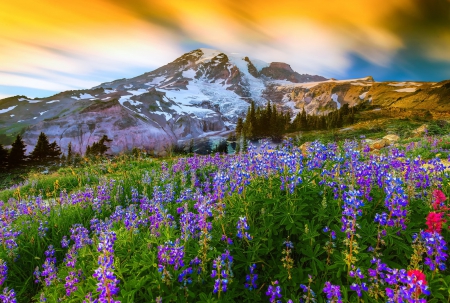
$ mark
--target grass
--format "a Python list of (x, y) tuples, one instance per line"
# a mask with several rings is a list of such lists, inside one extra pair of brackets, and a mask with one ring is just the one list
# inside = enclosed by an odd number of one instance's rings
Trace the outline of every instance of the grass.
[[(298, 288), (300, 284), (311, 285), (319, 302), (325, 302), (324, 282), (340, 285), (340, 293), (344, 302), (378, 302), (386, 287), (369, 280), (368, 269), (373, 267), (372, 258), (378, 258), (390, 268), (419, 269), (425, 274), (430, 291), (429, 302), (442, 302), (449, 297), (449, 270), (431, 270), (424, 262), (424, 254), (415, 253), (424, 243), (412, 241), (414, 234), (426, 229), (426, 217), (432, 210), (432, 191), (439, 188), (446, 194), (450, 193), (448, 174), (433, 164), (407, 162), (428, 150), (432, 159), (450, 141), (446, 136), (425, 138), (403, 142), (400, 148), (404, 154), (399, 156), (395, 149), (384, 149), (383, 158), (357, 151), (357, 145), (341, 141), (331, 145), (315, 144), (304, 160), (296, 148), (283, 147), (233, 156), (208, 156), (153, 158), (140, 155), (121, 155), (113, 159), (87, 159), (77, 166), (61, 167), (44, 176), (34, 170), (27, 175), (28, 184), (0, 192), (2, 221), (4, 225), (0, 258), (6, 262), (9, 270), (5, 285), (15, 290), (19, 302), (38, 302), (41, 294), (50, 302), (82, 302), (90, 291), (98, 299), (97, 280), (93, 275), (99, 267), (98, 258), (107, 254), (100, 244), (103, 238), (115, 233), (112, 274), (119, 280), (120, 291), (112, 297), (123, 302), (152, 302), (160, 297), (166, 302), (268, 302), (267, 287), (277, 280), (284, 300), (298, 301), (303, 295), (312, 296)], [(400, 189), (407, 194), (408, 205), (403, 207), (407, 212), (406, 229), (374, 222), (375, 214), (390, 213), (386, 203), (401, 200)], [(37, 268), (43, 273), (46, 262), (45, 252), (51, 244), (55, 251), (57, 275), (49, 286), (44, 283), (42, 274), (39, 283), (34, 283), (33, 271)], [(88, 231), (91, 244), (87, 242), (76, 249), (76, 263), (74, 269), (65, 263), (76, 239), (75, 224), (80, 224)], [(228, 276), (228, 289), (214, 292), (214, 280), (211, 276), (215, 259)], [(356, 217), (358, 227), (353, 229), (347, 225), (342, 229), (343, 208), (344, 204), (352, 210), (360, 209), (362, 215)], [(164, 248), (173, 253), (179, 248), (184, 262), (179, 269), (160, 258)], [(257, 286), (251, 291), (244, 286), (251, 264), (256, 264)], [(359, 298), (350, 286), (364, 281), (373, 288)], [(71, 272), (79, 273), (76, 289), (68, 295), (66, 283)], [(349, 276), (352, 266), (360, 268), (366, 277), (359, 280)], [(6, 248), (6, 238), (16, 240), (17, 248)], [(60, 245), (64, 236), (72, 240), (68, 249)], [(349, 204), (349, 195), (353, 195), (363, 205)], [(441, 233), (447, 243), (450, 238), (448, 230), (444, 228)], [(190, 267), (194, 270), (184, 276), (179, 282), (180, 274)], [(415, 180), (424, 180), (426, 175), (429, 181), (417, 187)], [(238, 237), (239, 230), (250, 235), (250, 239)], [(22, 233), (14, 237), (6, 234), (5, 230)], [(397, 290), (408, 285), (396, 280)], [(369, 187), (361, 177), (361, 172), (371, 182)], [(233, 262), (222, 256), (228, 252), (233, 256)], [(336, 232), (335, 240), (323, 227)], [(407, 120), (391, 126), (409, 125)], [(189, 264), (196, 256), (200, 263)], [(385, 188), (395, 189), (388, 195)], [(248, 228), (239, 223), (245, 219)], [(234, 242), (223, 241), (223, 235)], [(190, 229), (181, 228), (189, 222)]]

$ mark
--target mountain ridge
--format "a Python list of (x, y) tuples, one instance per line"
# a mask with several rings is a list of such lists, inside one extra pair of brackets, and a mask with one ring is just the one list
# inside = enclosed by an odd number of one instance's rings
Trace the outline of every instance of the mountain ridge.
[[(442, 111), (450, 109), (446, 97), (450, 95), (447, 83), (421, 82), (377, 82), (370, 76), (358, 79), (337, 80), (315, 75), (299, 74), (292, 69), (289, 64), (281, 62), (266, 62), (236, 53), (228, 53), (204, 48), (191, 51), (152, 71), (130, 78), (125, 78), (99, 84), (89, 89), (65, 91), (49, 97), (31, 99), (24, 96), (16, 96), (0, 100), (0, 141), (25, 129), (23, 137), (30, 151), (41, 130), (45, 132), (50, 140), (56, 140), (64, 151), (70, 141), (76, 151), (83, 153), (87, 145), (99, 140), (104, 133), (113, 139), (111, 150), (115, 153), (137, 146), (150, 150), (161, 151), (180, 140), (186, 140), (214, 133), (233, 131), (238, 117), (244, 116), (251, 101), (261, 106), (270, 101), (281, 110), (290, 112), (293, 117), (304, 108), (308, 114), (325, 114), (346, 104), (354, 106), (362, 102), (369, 102), (375, 105), (422, 108), (431, 107)], [(112, 112), (116, 114), (114, 118), (107, 115)]]

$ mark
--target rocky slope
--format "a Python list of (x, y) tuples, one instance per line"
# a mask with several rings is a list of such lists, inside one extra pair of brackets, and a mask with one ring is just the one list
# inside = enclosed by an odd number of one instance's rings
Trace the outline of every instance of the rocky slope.
[(0, 142), (8, 144), (16, 133), (24, 131), (24, 140), (31, 150), (40, 132), (45, 132), (51, 141), (56, 140), (64, 151), (70, 141), (76, 151), (83, 152), (88, 144), (99, 140), (105, 133), (112, 139), (111, 150), (116, 153), (136, 146), (151, 150), (161, 151), (180, 140), (186, 140), (232, 130), (238, 117), (245, 115), (251, 99), (259, 105), (265, 105), (269, 99), (281, 109), (291, 112), (293, 117), (304, 108), (310, 114), (324, 114), (347, 103), (352, 106), (362, 102), (368, 102), (381, 107), (392, 107), (426, 109), (449, 111), (450, 81), (440, 83), (410, 82), (376, 82), (370, 77), (359, 79), (341, 80), (327, 79), (321, 76), (296, 73), (287, 63), (276, 62), (268, 63), (235, 53), (226, 53), (209, 49), (199, 49), (188, 53), (153, 71), (130, 79), (121, 79), (99, 85), (90, 89), (64, 92), (46, 98), (30, 99), (22, 95), (0, 100)]
[(55, 139), (64, 151), (69, 141), (74, 146), (74, 150), (83, 153), (87, 145), (98, 140), (104, 133), (113, 139), (110, 150), (117, 152), (137, 146), (151, 150), (161, 151), (178, 141), (232, 130), (238, 117), (244, 115), (252, 99), (263, 106), (267, 101), (263, 94), (267, 87), (275, 81), (287, 81), (293, 83), (311, 80), (327, 80), (321, 76), (301, 75), (295, 72), (285, 63), (267, 63), (237, 54), (226, 54), (219, 51), (207, 49), (199, 49), (183, 55), (174, 61), (151, 72), (129, 79), (121, 79), (84, 90), (63, 92), (47, 98), (30, 99), (24, 96), (17, 96), (0, 100), (0, 140), (11, 141), (7, 136), (25, 130), (23, 137), (30, 151), (40, 132), (44, 131), (51, 141)]

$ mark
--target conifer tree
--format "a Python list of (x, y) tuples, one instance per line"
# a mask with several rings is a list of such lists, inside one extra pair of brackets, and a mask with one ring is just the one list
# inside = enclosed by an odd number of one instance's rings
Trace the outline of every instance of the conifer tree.
[(300, 130), (308, 130), (307, 116), (305, 111), (304, 106), (303, 108), (300, 119)]
[(99, 154), (103, 156), (105, 153), (109, 148), (104, 144), (107, 143), (112, 142), (112, 139), (109, 139), (107, 135), (103, 135), (98, 144), (98, 146)]
[(12, 147), (9, 154), (8, 161), (9, 167), (18, 167), (24, 163), (27, 157), (26, 157), (25, 153), (26, 149), (26, 145), (24, 143), (22, 138), (19, 133), (19, 135), (17, 135), (16, 140), (12, 143)]
[(50, 150), (50, 144), (48, 140), (48, 137), (42, 132), (41, 132), (38, 138), (38, 140), (33, 151), (31, 152), (30, 157), (31, 160), (39, 162), (42, 162), (46, 160), (49, 154)]
[(195, 140), (191, 139), (189, 145), (189, 153), (192, 153), (190, 154), (194, 153), (194, 141)]
[(247, 152), (248, 144), (247, 139), (245, 134), (244, 133), (243, 140), (242, 151), (245, 152)]
[(1, 143), (0, 144), (0, 169), (5, 169), (8, 163), (8, 150), (6, 148), (5, 149)]
[(240, 137), (236, 143), (235, 154), (236, 154), (240, 153), (240, 149), (241, 151), (240, 146)]
[(73, 143), (69, 142), (68, 147), (67, 158), (67, 162), (70, 163), (72, 162), (73, 154), (72, 148), (72, 144)]
[(236, 129), (235, 131), (237, 140), (239, 140), (239, 138), (240, 138), (243, 131), (243, 122), (242, 118), (239, 117), (237, 121)]
[(50, 160), (58, 160), (61, 155), (61, 150), (59, 146), (57, 145), (56, 141), (55, 141), (50, 144), (47, 159)]
[(89, 145), (87, 145), (85, 153), (86, 158), (87, 157), (91, 155), (91, 146)]

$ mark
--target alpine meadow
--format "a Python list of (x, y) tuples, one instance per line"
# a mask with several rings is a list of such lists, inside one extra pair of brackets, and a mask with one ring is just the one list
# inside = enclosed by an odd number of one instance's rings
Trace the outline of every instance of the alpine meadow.
[(0, 1), (0, 249), (0, 303), (336, 303), (450, 303), (450, 0), (325, 0), (235, 1), (119, 0), (38, 1)]

